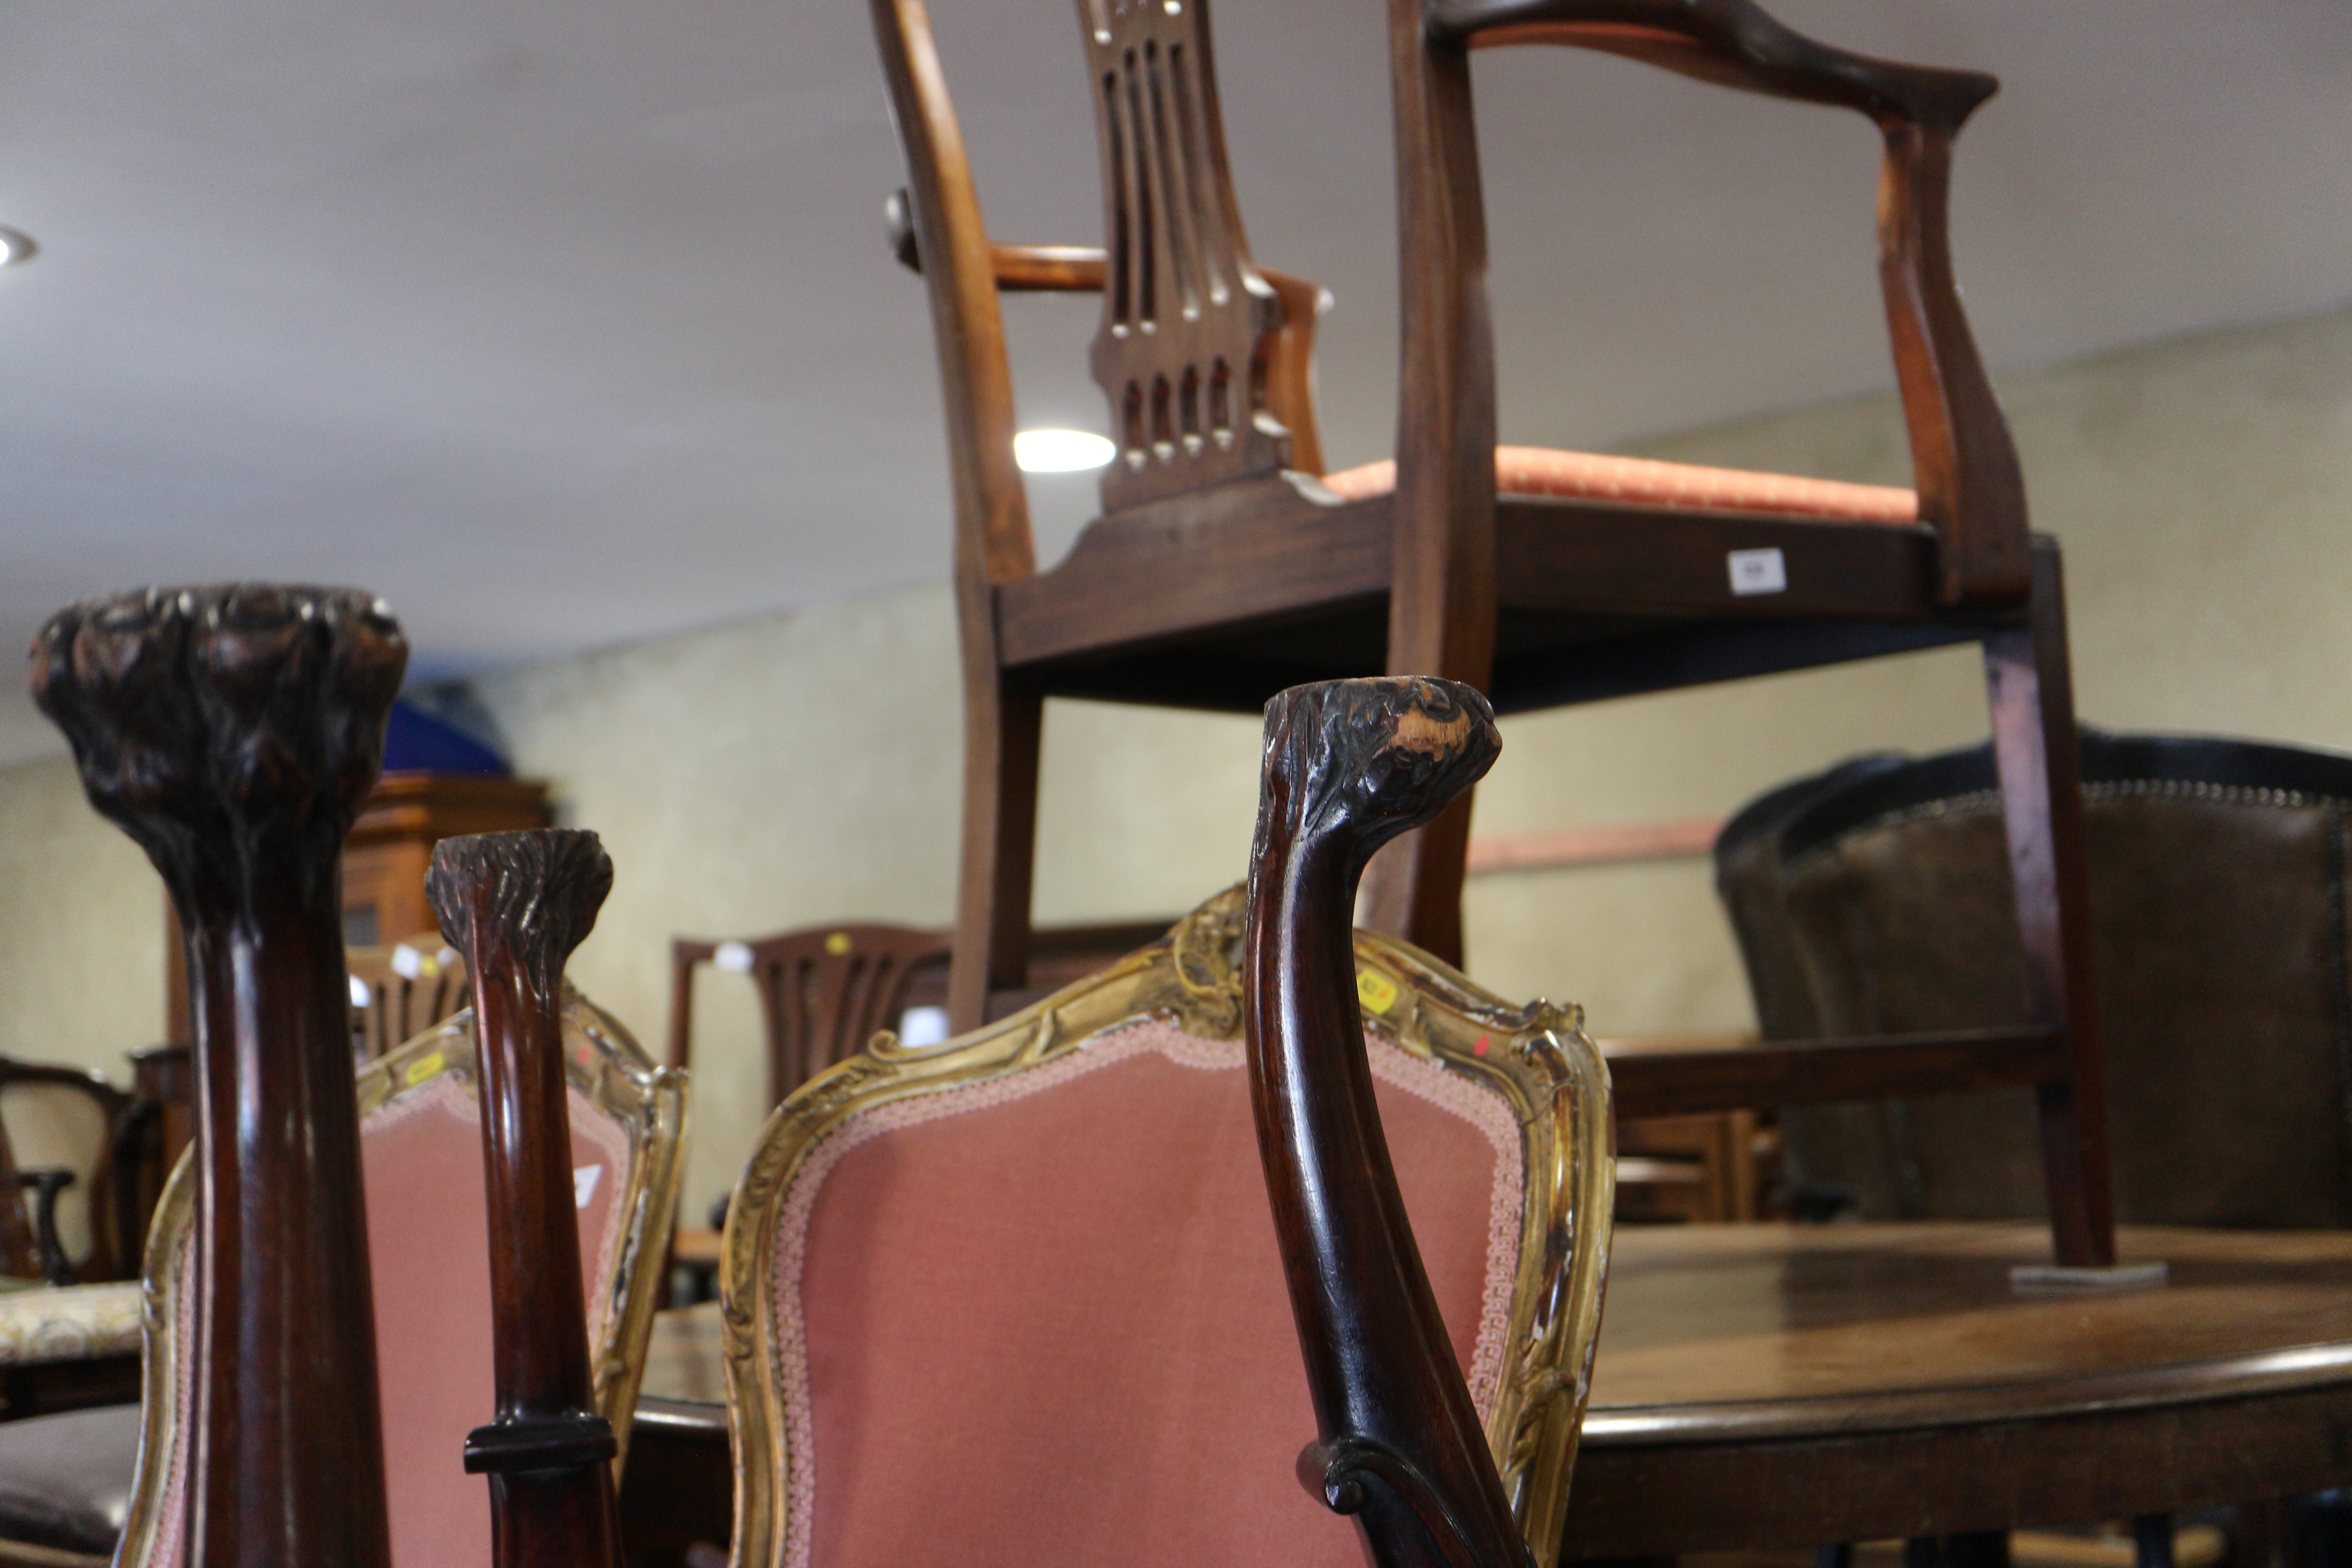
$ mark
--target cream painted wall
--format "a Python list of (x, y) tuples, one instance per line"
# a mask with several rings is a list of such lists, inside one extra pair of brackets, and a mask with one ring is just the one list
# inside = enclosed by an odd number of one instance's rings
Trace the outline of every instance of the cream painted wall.
[[(502, 673), (478, 683), (523, 771), (553, 782), (563, 820), (602, 831), (617, 861), (616, 890), (572, 973), (658, 1050), (667, 1009), (667, 945), (672, 934), (740, 935), (856, 916), (943, 924), (951, 911), (960, 737), (951, 605), (944, 587), (927, 584)], [(2101, 725), (2221, 731), (2352, 749), (2352, 308), (2140, 348), (2003, 380), (2039, 525), (2067, 542), (2081, 710)], [(1975, 652), (1954, 649), (1508, 721), (1505, 756), (1479, 798), (1479, 831), (1496, 834), (1726, 812), (1769, 785), (1866, 748), (1928, 749), (1972, 742), (1985, 728)], [(1048, 715), (1037, 912), (1047, 921), (1174, 912), (1242, 875), (1254, 809), (1256, 724), (1252, 721), (1057, 702)], [(65, 763), (0, 772), (0, 1049), (109, 1066), (159, 1026), (161, 975), (156, 883), (133, 847), (81, 806)], [(1702, 860), (1479, 878), (1469, 896), (1471, 970), (1496, 992), (1581, 1001), (1599, 1034), (1738, 1029), (1750, 1021), (1743, 979)], [(1907, 467), (1892, 401), (1874, 397), (1643, 443), (1651, 455), (1900, 483)], [(760, 1120), (759, 1026), (748, 985), (717, 973), (700, 982), (690, 1213), (729, 1185)]]
[(163, 889), (142, 850), (88, 805), (71, 762), (61, 757), (0, 771), (0, 1054), (26, 1059), (66, 1062), (100, 1071), (122, 1085), (130, 1080), (123, 1052), (154, 1044), (163, 1037)]

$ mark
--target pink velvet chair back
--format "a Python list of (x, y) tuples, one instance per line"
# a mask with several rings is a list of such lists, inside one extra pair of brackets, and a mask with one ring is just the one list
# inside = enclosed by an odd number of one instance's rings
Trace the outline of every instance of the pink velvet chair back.
[[(992, 1028), (930, 1050), (855, 1058), (785, 1102), (738, 1191), (722, 1271), (727, 1312), (750, 1316), (756, 1342), (730, 1360), (739, 1468), (738, 1568), (897, 1568), (908, 1563), (1034, 1563), (1058, 1568), (1197, 1568), (1201, 1563), (1360, 1564), (1355, 1530), (1301, 1489), (1293, 1462), (1316, 1431), (1256, 1148), (1229, 948), (1238, 910), (1228, 895), (1189, 918), (1169, 942)], [(1596, 1313), (1606, 1214), (1605, 1090), (1591, 1045), (1557, 1012), (1509, 1012), (1398, 948), (1371, 944), (1364, 981), (1378, 1101), (1415, 1233), (1460, 1363), (1500, 1454), (1517, 1442), (1549, 1452), (1563, 1486)], [(1520, 1468), (1507, 1476), (1528, 1531), (1558, 1532), (1550, 1480)], [(1534, 1395), (1530, 1368), (1564, 1369), (1565, 1400)], [(1572, 1306), (1550, 1318), (1535, 1300), (1548, 1288)], [(1549, 1266), (1541, 1237), (1571, 1236)]]
[[(486, 1194), (471, 1012), (462, 1013), (361, 1070), (362, 1141), (393, 1555), (394, 1568), (491, 1568), (488, 1487), (462, 1468), (465, 1436), (493, 1417), (493, 1340)], [(588, 1327), (600, 1407), (625, 1445), (658, 1282), (640, 1260), (663, 1258), (676, 1200), (684, 1076), (656, 1066), (614, 1022), (575, 994), (567, 1003), (564, 1026), (572, 1163)], [(151, 1321), (170, 1326), (148, 1343), (149, 1384), (173, 1395), (150, 1406), (121, 1562), (143, 1568), (179, 1568), (184, 1554), (182, 1481), (192, 1405), (183, 1347), (194, 1342), (194, 1292), (184, 1289), (193, 1189), (184, 1163), (159, 1212), (150, 1271)]]

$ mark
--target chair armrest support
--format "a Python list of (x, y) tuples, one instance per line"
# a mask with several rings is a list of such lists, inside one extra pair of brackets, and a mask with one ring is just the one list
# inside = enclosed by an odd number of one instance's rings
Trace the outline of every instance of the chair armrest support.
[(18, 1188), (34, 1192), (36, 1230), (45, 1280), (51, 1286), (67, 1286), (76, 1283), (76, 1273), (64, 1252), (57, 1228), (57, 1207), (59, 1195), (79, 1179), (73, 1171), (64, 1168), (20, 1169), (16, 1173)]
[(1952, 142), (1968, 117), (1999, 89), (1990, 75), (1886, 61), (1835, 48), (1789, 29), (1749, 0), (1429, 0), (1423, 22), (1430, 41), (1465, 48), (1548, 43), (1619, 54), (1700, 79), (1772, 96), (1850, 108), (1871, 117), (1885, 137), (1878, 218), (1881, 282), (1923, 520), (1939, 535), (1937, 597), (1948, 605), (2017, 603), (2030, 591), (2030, 545), (2022, 479), (2012, 443), (1960, 304), (1948, 251), (1948, 196)]

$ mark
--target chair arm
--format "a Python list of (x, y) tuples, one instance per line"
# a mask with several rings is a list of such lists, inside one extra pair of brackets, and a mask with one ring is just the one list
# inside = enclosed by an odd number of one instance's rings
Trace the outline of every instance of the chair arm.
[(1538, 43), (1590, 48), (1641, 59), (1691, 77), (1764, 94), (1851, 108), (1872, 117), (1885, 139), (1878, 214), (1881, 282), (1923, 521), (1937, 532), (1937, 597), (1947, 605), (2013, 603), (2031, 588), (2030, 542), (2021, 471), (1959, 300), (1949, 257), (1948, 197), (1952, 142), (1968, 116), (1999, 89), (1987, 74), (1890, 62), (1837, 49), (1792, 31), (1748, 0), (1429, 0), (1424, 25), (1430, 40), (1464, 48)]
[(75, 1284), (75, 1271), (62, 1248), (57, 1227), (57, 1206), (59, 1194), (78, 1180), (76, 1173), (67, 1168), (20, 1169), (16, 1174), (19, 1188), (35, 1192), (35, 1224), (45, 1279), (51, 1287)]
[(1884, 122), (1892, 119), (1955, 128), (1998, 89), (1997, 79), (1983, 73), (1892, 62), (1839, 49), (1789, 29), (1749, 0), (1433, 0), (1426, 16), (1431, 36), (1477, 48), (1538, 42), (1589, 48), (1637, 58), (1700, 79), (1773, 96), (1853, 108)]
[[(1259, 267), (1258, 272), (1284, 306), (1284, 321), (1269, 356), (1267, 392), (1268, 411), (1292, 434), (1292, 468), (1319, 476), (1324, 472), (1311, 382), (1315, 327), (1328, 297), (1318, 286), (1290, 274)], [(1003, 292), (1101, 292), (1108, 268), (1106, 251), (1096, 247), (991, 244), (994, 280)], [(886, 203), (886, 217), (892, 251), (901, 265), (919, 275), (922, 266), (907, 193), (901, 188)]]

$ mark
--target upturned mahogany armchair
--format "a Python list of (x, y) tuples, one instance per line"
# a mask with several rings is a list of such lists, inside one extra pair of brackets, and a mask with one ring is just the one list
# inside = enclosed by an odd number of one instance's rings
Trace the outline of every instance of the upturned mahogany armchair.
[[(999, 245), (987, 234), (921, 0), (872, 0), (910, 178), (901, 252), (926, 273), (946, 391), (966, 713), (966, 792), (952, 1017), (968, 1027), (1024, 979), (1042, 702), (1049, 694), (1239, 710), (1297, 681), (1385, 668), (1473, 684), (1509, 713), (1969, 641), (1982, 643), (2017, 885), (2028, 1022), (2020, 1027), (1741, 1053), (1738, 1062), (1650, 1058), (1621, 1088), (1628, 1114), (1660, 1114), (2012, 1083), (2038, 1092), (2056, 1252), (2069, 1266), (2113, 1260), (2059, 552), (2029, 532), (2018, 460), (1961, 311), (1946, 236), (1952, 140), (1997, 85), (1990, 76), (1868, 60), (1796, 36), (1746, 0), (1391, 0), (1404, 309), (1396, 459), (1322, 477), (1307, 393), (1313, 294), (1253, 266), (1234, 200), (1215, 92), (1208, 6), (1079, 0), (1078, 19), (1099, 130), (1107, 245), (1100, 249)], [(1472, 49), (1537, 42), (1603, 49), (1755, 92), (1859, 110), (1886, 140), (1878, 240), (1892, 344), (1915, 466), (1908, 489), (1497, 446), (1485, 237), (1469, 65)], [(1103, 510), (1058, 566), (1038, 570), (1015, 461), (999, 289), (1099, 289), (1104, 304), (1093, 359), (1118, 452), (1102, 479)], [(1368, 921), (1458, 962), (1467, 800), (1373, 868)]]

